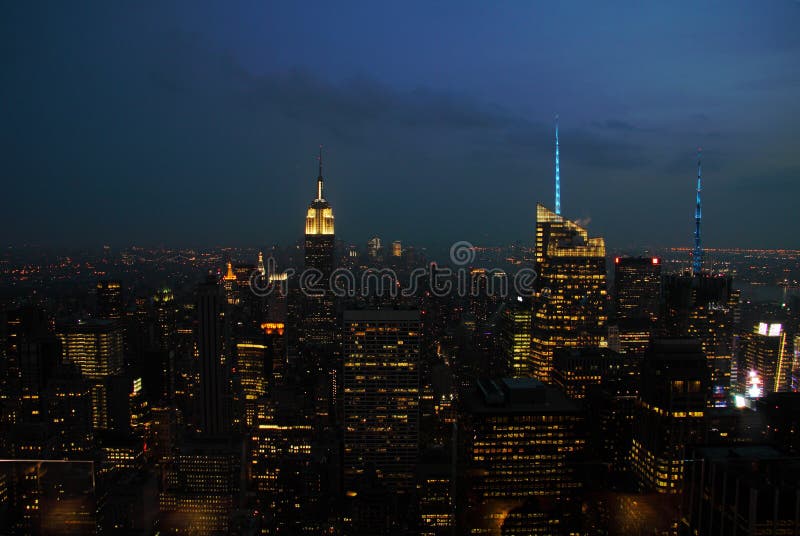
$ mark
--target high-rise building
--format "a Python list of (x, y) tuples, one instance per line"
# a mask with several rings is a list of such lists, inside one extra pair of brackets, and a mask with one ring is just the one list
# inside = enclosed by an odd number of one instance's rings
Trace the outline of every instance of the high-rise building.
[(335, 242), (333, 210), (323, 194), (322, 155), (320, 149), (319, 172), (317, 179), (317, 196), (308, 207), (305, 228), (305, 268), (319, 271), (321, 278), (315, 289), (307, 289), (303, 327), (304, 343), (312, 345), (326, 345), (334, 341), (335, 311), (334, 297), (329, 283), (330, 277), (335, 267)]
[(248, 429), (255, 426), (259, 400), (267, 394), (269, 374), (271, 367), (268, 356), (269, 348), (263, 332), (259, 332), (250, 335), (237, 337), (236, 346), (236, 369), (241, 387), (243, 398), (243, 403), (245, 415), (245, 423)]
[(81, 376), (77, 367), (73, 364), (58, 366), (49, 381), (44, 394), (44, 410), (48, 423), (48, 428), (53, 438), (52, 445), (52, 456), (57, 459), (89, 459), (93, 445), (92, 404), (93, 386), (91, 380)]
[(649, 319), (622, 319), (609, 324), (608, 331), (608, 347), (621, 354), (636, 357), (642, 357), (648, 346), (651, 338), (654, 333), (654, 325)]
[(537, 203), (536, 248), (536, 300), (532, 325), (532, 357), (534, 377), (546, 382), (550, 380), (554, 349), (561, 347), (598, 347), (607, 345), (607, 304), (605, 246), (603, 238), (595, 237), (590, 238), (586, 229)]
[(681, 511), (681, 533), (703, 536), (725, 536), (733, 534), (744, 536), (775, 534), (795, 534), (800, 532), (800, 458), (790, 457), (770, 445), (749, 445), (745, 446), (704, 446), (694, 449), (687, 464), (686, 484)]
[(800, 391), (800, 333), (794, 336), (793, 347), (793, 356), (791, 368), (790, 389), (794, 392)]
[(58, 336), (61, 340), (63, 351), (63, 362), (76, 365), (82, 376), (92, 382), (92, 422), (95, 430), (109, 429), (112, 425), (112, 407), (120, 401), (111, 400), (113, 393), (109, 383), (113, 378), (121, 375), (123, 370), (123, 330), (116, 322), (109, 320), (96, 320), (69, 325), (59, 330)]
[(19, 420), (26, 423), (39, 422), (44, 418), (42, 394), (62, 359), (62, 353), (61, 342), (48, 328), (47, 324), (36, 321), (33, 325), (29, 325), (18, 333), (17, 348), (17, 362), (19, 373), (20, 407)]
[(97, 310), (97, 314), (98, 318), (109, 319), (120, 319), (124, 312), (123, 293), (121, 280), (100, 280), (97, 284), (96, 288)]
[(174, 294), (170, 288), (164, 287), (157, 290), (153, 297), (153, 301), (155, 328), (155, 347), (161, 350), (173, 350), (175, 346), (175, 338), (177, 326), (177, 305), (175, 301)]
[(587, 392), (593, 387), (612, 381), (622, 381), (629, 378), (636, 378), (639, 374), (639, 359), (631, 357), (623, 356), (607, 348), (563, 348), (555, 350), (554, 367), (551, 376), (553, 384), (559, 386), (566, 395), (575, 400), (580, 400), (586, 398)]
[(531, 325), (533, 313), (530, 300), (520, 298), (520, 301), (515, 300), (507, 302), (501, 306), (497, 329), (500, 358), (506, 373), (514, 377), (532, 377), (533, 371), (531, 360)]
[(167, 534), (229, 534), (231, 530), (231, 517), (236, 508), (241, 487), (241, 444), (232, 438), (206, 438), (193, 438), (179, 447), (172, 468), (167, 474), (166, 485), (159, 497), (161, 516), (161, 526)]
[(751, 332), (741, 338), (742, 347), (740, 361), (739, 390), (751, 398), (759, 398), (769, 393), (785, 391), (789, 390), (789, 376), (791, 368), (791, 359), (787, 343), (786, 334), (781, 323), (775, 323), (760, 322), (753, 327)]
[(222, 285), (225, 291), (227, 303), (231, 305), (236, 305), (239, 301), (239, 289), (236, 275), (233, 270), (232, 262), (227, 260), (225, 273), (222, 277)]
[(368, 240), (367, 245), (367, 249), (369, 257), (373, 260), (379, 258), (382, 254), (382, 242), (379, 237), (375, 236)]
[(755, 402), (756, 411), (766, 423), (766, 441), (778, 446), (784, 451), (796, 456), (800, 456), (800, 393), (792, 392), (780, 392), (767, 395)]
[(402, 246), (402, 242), (398, 240), (392, 243), (392, 256), (395, 257), (401, 257), (403, 251)]
[(684, 473), (684, 461), (686, 457), (686, 446), (703, 441), (704, 419), (708, 396), (709, 374), (700, 342), (694, 339), (674, 338), (670, 339), (655, 339), (645, 355), (642, 365), (640, 391), (637, 403), (631, 459), (634, 472), (644, 488), (667, 494), (679, 494)]
[(444, 449), (431, 449), (421, 454), (417, 480), (417, 493), (419, 508), (419, 536), (443, 536), (453, 534), (455, 526), (455, 478), (454, 471), (455, 467), (451, 458)]
[[(274, 396), (263, 404), (257, 417), (258, 423), (250, 433), (249, 462), (247, 469), (248, 477), (256, 494), (255, 503), (265, 527), (261, 534), (296, 533), (309, 524), (318, 499), (319, 481), (313, 469), (312, 443), (313, 435), (312, 426), (297, 409), (289, 411), (283, 399), (275, 405)], [(291, 401), (288, 406), (294, 405)]]
[(655, 322), (659, 312), (661, 288), (661, 260), (657, 257), (616, 257), (614, 267), (615, 276), (614, 283), (615, 293), (614, 297), (616, 320), (631, 319), (645, 319)]
[[(460, 446), (463, 450), (458, 490), (465, 494), (460, 533), (505, 534), (503, 527), (508, 512), (516, 508), (526, 509), (533, 503), (550, 506), (524, 516), (514, 516), (514, 534), (561, 534), (560, 528), (565, 525), (565, 518), (557, 511), (561, 505), (579, 506), (573, 502), (583, 483), (578, 473), (585, 442), (582, 411), (576, 403), (566, 398), (558, 389), (531, 378), (504, 378), (499, 380), (479, 380), (475, 391), (465, 398), (460, 432)], [(492, 527), (500, 527), (501, 531), (486, 531)]]
[(421, 325), (419, 310), (354, 310), (344, 312), (343, 323), (344, 484), (345, 490), (355, 491), (359, 477), (368, 465), (373, 466), (379, 478), (393, 489), (408, 489), (413, 486), (419, 436), (419, 368)]
[(731, 384), (731, 365), (733, 353), (734, 324), (740, 293), (732, 288), (732, 277), (702, 272), (698, 275), (684, 274), (674, 274), (665, 277), (663, 289), (664, 307), (660, 321), (663, 332), (672, 337), (691, 337), (699, 340), (711, 370), (712, 394), (709, 403), (716, 406), (726, 406)]
[(199, 363), (199, 392), (197, 424), (202, 432), (207, 435), (217, 435), (230, 432), (232, 420), (231, 411), (230, 372), (231, 365), (228, 350), (228, 328), (226, 316), (226, 295), (216, 276), (210, 275), (208, 279), (197, 287), (197, 312), (198, 316), (197, 335), (197, 348)]
[(671, 337), (691, 337), (699, 340), (711, 371), (711, 385), (712, 395), (708, 400), (710, 406), (725, 406), (728, 402), (731, 383), (734, 329), (734, 322), (738, 313), (739, 291), (732, 289), (732, 277), (722, 274), (716, 274), (703, 269), (703, 249), (701, 239), (701, 195), (702, 187), (700, 153), (698, 148), (694, 245), (692, 253), (692, 272), (671, 275), (663, 279), (662, 295), (664, 308), (660, 319), (662, 332)]

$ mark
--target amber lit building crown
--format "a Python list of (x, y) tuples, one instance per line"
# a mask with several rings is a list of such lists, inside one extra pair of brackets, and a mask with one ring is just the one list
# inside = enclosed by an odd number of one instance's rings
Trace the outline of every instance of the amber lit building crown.
[(317, 181), (318, 185), (317, 192), (317, 197), (309, 206), (306, 218), (306, 222), (305, 235), (334, 235), (334, 216), (333, 211), (330, 205), (323, 197), (323, 178), (320, 171)]

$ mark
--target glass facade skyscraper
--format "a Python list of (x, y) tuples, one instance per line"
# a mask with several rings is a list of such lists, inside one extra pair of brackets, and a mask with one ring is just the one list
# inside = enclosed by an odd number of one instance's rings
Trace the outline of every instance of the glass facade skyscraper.
[(533, 376), (548, 383), (553, 365), (554, 349), (561, 347), (578, 347), (587, 346), (602, 347), (607, 345), (607, 303), (605, 245), (603, 238), (589, 236), (588, 231), (576, 223), (568, 220), (539, 204), (537, 208), (536, 241), (536, 295), (532, 325), (532, 354)]

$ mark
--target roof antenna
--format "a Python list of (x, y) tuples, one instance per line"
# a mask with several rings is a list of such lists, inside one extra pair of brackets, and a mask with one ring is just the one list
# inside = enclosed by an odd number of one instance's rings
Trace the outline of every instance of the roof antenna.
[(322, 173), (323, 163), (322, 158), (323, 160), (323, 156), (322, 149), (323, 147), (320, 143), (319, 149), (318, 164), (319, 168), (317, 183), (318, 181), (318, 188), (317, 199), (323, 199), (323, 178)]
[(557, 114), (555, 117), (555, 213), (560, 216), (561, 210), (561, 205), (560, 178), (559, 151), (559, 138), (558, 134), (559, 126), (559, 117)]
[(701, 241), (701, 220), (702, 216), (701, 205), (701, 192), (702, 188), (701, 175), (701, 156), (702, 148), (698, 147), (697, 152), (697, 176), (696, 199), (695, 225), (694, 244), (692, 267), (693, 275), (700, 275), (702, 269), (703, 255), (703, 251)]

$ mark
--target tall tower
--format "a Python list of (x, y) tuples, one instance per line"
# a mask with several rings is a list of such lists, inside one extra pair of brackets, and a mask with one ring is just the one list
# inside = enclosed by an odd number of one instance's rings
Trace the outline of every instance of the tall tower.
[(81, 322), (61, 328), (57, 334), (62, 343), (64, 362), (76, 365), (82, 376), (90, 380), (92, 396), (92, 423), (94, 429), (112, 429), (119, 423), (114, 423), (113, 400), (119, 401), (119, 397), (114, 398), (110, 384), (123, 373), (123, 329), (112, 320), (95, 320), (90, 322)]
[(703, 434), (709, 373), (702, 347), (696, 339), (680, 338), (654, 339), (643, 359), (641, 369), (640, 391), (636, 404), (633, 439), (631, 447), (631, 462), (634, 473), (644, 487), (663, 494), (675, 494), (680, 493), (686, 455), (685, 446), (702, 440)]
[[(461, 400), (464, 409), (459, 421), (460, 449), (464, 452), (459, 457), (459, 475), (464, 484), (458, 487), (465, 507), (459, 514), (462, 533), (467, 533), (465, 527), (484, 534), (567, 534), (559, 530), (572, 524), (581, 503), (574, 498), (581, 492), (580, 461), (586, 444), (584, 416), (579, 405), (565, 396), (559, 389), (530, 378), (500, 378), (495, 380), (479, 379), (476, 388)], [(525, 505), (535, 505), (538, 512), (525, 512)]]
[(124, 306), (122, 292), (122, 283), (118, 280), (104, 280), (99, 281), (96, 286), (97, 298), (97, 314), (98, 318), (111, 319), (118, 319), (122, 317)]
[(322, 345), (332, 342), (335, 317), (334, 299), (329, 284), (329, 279), (334, 268), (335, 254), (334, 214), (331, 205), (323, 198), (322, 148), (320, 146), (319, 163), (319, 171), (317, 181), (317, 197), (309, 206), (306, 218), (305, 241), (305, 268), (318, 270), (322, 277), (318, 287), (319, 295), (307, 297), (305, 305), (305, 324), (304, 328), (305, 342), (314, 345)]
[(217, 436), (229, 433), (231, 429), (230, 382), (230, 361), (227, 354), (227, 347), (225, 307), (226, 299), (224, 290), (215, 276), (209, 276), (206, 282), (199, 285), (197, 291), (197, 313), (198, 317), (197, 338), (197, 348), (199, 360), (200, 386), (198, 405), (198, 424), (205, 436)]
[(790, 354), (786, 331), (780, 323), (760, 322), (753, 327), (752, 332), (743, 337), (743, 350), (740, 357), (742, 373), (739, 378), (739, 389), (751, 398), (759, 398), (770, 393), (789, 390)]
[(614, 261), (615, 285), (614, 303), (615, 303), (616, 320), (645, 320), (651, 323), (657, 319), (659, 311), (659, 303), (661, 288), (661, 259), (657, 257), (616, 257)]
[(702, 268), (703, 254), (700, 230), (702, 213), (701, 208), (701, 191), (702, 187), (701, 180), (701, 149), (698, 148), (697, 176), (696, 199), (695, 226), (694, 244), (692, 270), (694, 275), (700, 274)]
[(556, 115), (555, 132), (555, 215), (561, 215), (560, 190), (560, 174), (559, 151), (559, 138), (558, 131), (559, 127), (558, 120), (558, 115)]
[(606, 280), (605, 247), (604, 239), (600, 237), (590, 237), (586, 229), (538, 204), (537, 208), (536, 245), (537, 298), (532, 321), (532, 375), (541, 381), (549, 382), (553, 363), (554, 349), (561, 347), (598, 347), (607, 345)]
[(408, 490), (413, 486), (418, 454), (419, 428), (419, 361), (421, 324), (419, 311), (405, 310), (352, 310), (343, 313), (344, 457), (344, 483), (348, 491), (356, 491), (359, 477), (367, 466), (373, 466), (380, 478), (393, 490)]

